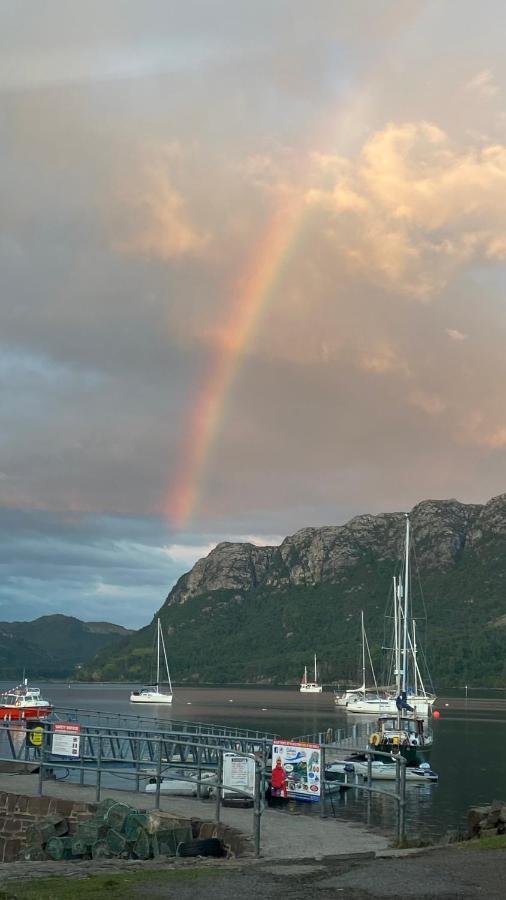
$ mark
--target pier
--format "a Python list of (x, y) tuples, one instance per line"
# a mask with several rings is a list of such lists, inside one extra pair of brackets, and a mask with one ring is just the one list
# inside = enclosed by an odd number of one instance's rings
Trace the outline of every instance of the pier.
[[(49, 720), (2, 722), (0, 726), (0, 762), (3, 772), (14, 765), (17, 774), (0, 774), (0, 788), (41, 796), (80, 798), (98, 802), (102, 796), (121, 796), (125, 801), (148, 808), (167, 808), (197, 817), (211, 817), (213, 821), (225, 821), (251, 834), (256, 855), (266, 855), (268, 845), (279, 855), (284, 840), (277, 834), (288, 829), (293, 834), (288, 844), (292, 854), (294, 843), (304, 842), (306, 856), (309, 846), (327, 847), (336, 843), (336, 826), (346, 847), (357, 827), (335, 818), (332, 796), (343, 790), (362, 792), (368, 801), (373, 794), (385, 794), (392, 808), (391, 835), (401, 843), (405, 838), (405, 765), (399, 760), (395, 790), (385, 791), (372, 782), (370, 765), (367, 777), (345, 777), (341, 784), (324, 779), (325, 765), (353, 751), (366, 752), (367, 725), (354, 723), (347, 734), (344, 729), (332, 729), (292, 739), (297, 742), (317, 745), (321, 755), (321, 798), (317, 815), (289, 816), (280, 810), (267, 808), (264, 798), (270, 780), (272, 748), (278, 736), (256, 730), (185, 721), (106, 713), (74, 708), (58, 707)], [(224, 775), (225, 761), (231, 754), (236, 761), (245, 760), (254, 774), (248, 787), (227, 784)], [(163, 791), (162, 780), (172, 778), (189, 784), (196, 797), (181, 797)], [(387, 839), (368, 834), (365, 844), (384, 847)], [(229, 809), (231, 797), (250, 809)], [(371, 827), (370, 805), (367, 801), (367, 824)], [(55, 753), (55, 734), (63, 745)], [(144, 790), (149, 781), (155, 786), (150, 794)], [(322, 842), (323, 831), (331, 836)]]

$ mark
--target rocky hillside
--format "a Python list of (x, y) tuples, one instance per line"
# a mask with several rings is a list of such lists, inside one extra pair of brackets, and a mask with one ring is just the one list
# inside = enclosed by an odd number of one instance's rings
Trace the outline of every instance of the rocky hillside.
[(30, 622), (0, 622), (0, 679), (20, 680), (24, 669), (30, 677), (66, 678), (74, 675), (76, 667), (87, 663), (102, 647), (110, 645), (122, 638), (128, 637), (132, 632), (120, 626), (105, 622), (84, 622), (72, 617), (61, 615), (47, 615)]
[[(199, 682), (248, 681), (295, 683), (316, 650), (325, 682), (357, 678), (360, 610), (365, 611), (366, 625), (379, 674), (386, 654), (381, 649), (391, 645), (390, 624), (385, 615), (394, 575), (399, 569), (403, 550), (405, 514), (360, 515), (344, 525), (304, 529), (285, 539), (279, 547), (259, 547), (249, 544), (221, 543), (177, 582), (159, 612), (169, 637), (169, 652), (175, 680)], [(466, 505), (455, 500), (421, 502), (410, 512), (413, 542), (413, 596), (418, 628), (436, 682), (447, 686), (461, 684), (506, 684), (506, 494), (483, 505)], [(126, 678), (144, 680), (150, 678), (154, 622), (117, 645), (113, 653), (99, 654), (83, 674), (98, 679)]]

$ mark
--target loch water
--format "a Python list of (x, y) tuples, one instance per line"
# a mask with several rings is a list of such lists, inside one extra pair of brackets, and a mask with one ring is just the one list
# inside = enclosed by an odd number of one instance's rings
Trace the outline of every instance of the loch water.
[[(474, 696), (470, 699), (448, 695), (437, 700), (441, 718), (432, 721), (435, 740), (429, 763), (439, 776), (439, 783), (407, 784), (407, 823), (409, 836), (433, 839), (464, 828), (466, 811), (471, 805), (485, 805), (495, 799), (506, 800), (506, 768), (504, 764), (504, 749), (506, 745), (506, 701), (496, 692), (479, 698)], [(334, 705), (332, 691), (317, 695), (302, 695), (297, 690), (253, 687), (175, 687), (173, 707), (135, 707), (129, 702), (130, 684), (41, 684), (42, 694), (59, 708), (76, 709), (100, 710), (105, 713), (218, 724), (258, 730), (288, 739), (338, 728), (349, 731), (354, 723), (364, 721), (364, 717), (350, 714)], [(394, 803), (386, 796), (373, 794), (368, 809), (365, 795), (352, 790), (333, 797), (328, 810), (329, 814), (365, 822), (368, 815), (373, 826), (391, 830), (394, 816)], [(374, 782), (383, 790), (395, 789), (387, 783)]]

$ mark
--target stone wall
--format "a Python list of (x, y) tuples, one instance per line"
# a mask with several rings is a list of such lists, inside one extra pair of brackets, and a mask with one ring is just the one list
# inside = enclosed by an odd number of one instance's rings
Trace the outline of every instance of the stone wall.
[(21, 850), (25, 843), (26, 832), (31, 826), (38, 823), (47, 815), (60, 815), (68, 820), (70, 834), (75, 833), (79, 823), (90, 818), (96, 810), (96, 804), (88, 804), (84, 802), (46, 797), (35, 797), (3, 792), (0, 795), (0, 862), (9, 862), (17, 859)]

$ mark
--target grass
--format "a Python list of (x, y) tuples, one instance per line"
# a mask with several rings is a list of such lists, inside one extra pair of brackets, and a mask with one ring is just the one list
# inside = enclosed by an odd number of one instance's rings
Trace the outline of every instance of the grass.
[(501, 835), (495, 835), (467, 841), (458, 844), (459, 849), (476, 849), (485, 850), (506, 849), (506, 834)]
[(79, 877), (61, 876), (38, 878), (28, 881), (11, 881), (0, 888), (0, 900), (107, 900), (118, 900), (138, 896), (149, 897), (149, 885), (175, 887), (182, 882), (189, 882), (218, 875), (224, 870), (217, 868), (188, 868), (180, 869), (157, 871), (142, 871), (123, 875), (114, 873)]

